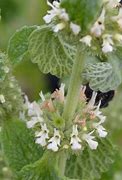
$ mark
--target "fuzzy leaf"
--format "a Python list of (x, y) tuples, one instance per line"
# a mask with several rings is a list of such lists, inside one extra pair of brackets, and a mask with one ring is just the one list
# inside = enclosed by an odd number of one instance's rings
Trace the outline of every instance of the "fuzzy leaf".
[(23, 180), (38, 180), (36, 179), (43, 180), (69, 180), (71, 179), (64, 177), (62, 177), (58, 174), (60, 174), (56, 166), (56, 159), (58, 155), (51, 152), (46, 152), (48, 153), (45, 153), (43, 157), (39, 160), (33, 164), (25, 166), (20, 172), (20, 179)]
[(33, 63), (37, 63), (41, 72), (46, 73), (50, 73), (59, 77), (62, 77), (71, 73), (72, 66), (75, 53), (75, 47), (71, 44), (70, 44), (66, 41), (64, 41), (64, 37), (59, 34), (54, 34), (50, 28), (46, 26), (43, 26), (33, 32), (30, 37), (29, 46), (29, 51), (31, 59)]
[(34, 138), (30, 132), (27, 128), (24, 122), (17, 120), (11, 120), (7, 121), (8, 120), (4, 121), (4, 124), (2, 128), (2, 136), (1, 134), (2, 144), (3, 150), (9, 165), (15, 172), (19, 171), (24, 166), (28, 164), (33, 163), (39, 159), (42, 155), (43, 153), (42, 149), (35, 144), (34, 139)]
[(58, 154), (54, 154), (53, 152), (46, 152), (41, 159), (37, 161), (33, 164), (28, 165), (26, 166), (20, 171), (18, 180), (78, 180), (73, 178), (74, 179), (65, 176), (61, 176), (60, 174), (60, 170), (58, 170), (57, 165), (56, 166), (57, 162)]
[[(118, 66), (112, 65), (111, 61), (110, 63), (104, 62), (98, 62), (100, 63), (96, 63), (92, 64), (90, 63), (86, 65), (83, 75), (85, 80), (88, 82), (91, 88), (92, 89), (96, 91), (106, 92), (112, 90), (114, 90), (120, 85), (121, 81), (121, 74), (120, 74)], [(117, 63), (116, 61), (115, 63)]]
[(80, 25), (82, 30), (83, 31), (84, 31), (88, 30), (89, 26), (95, 21), (101, 10), (101, 1), (99, 0), (62, 0), (61, 2), (61, 6), (66, 9), (67, 13), (69, 14), (70, 20)]
[(15, 65), (22, 61), (24, 57), (28, 54), (28, 39), (30, 35), (37, 27), (38, 26), (25, 26), (23, 27), (15, 32), (15, 33), (11, 38), (8, 45), (8, 55), (10, 59), (13, 64), (14, 65)]
[(74, 155), (73, 154), (67, 162), (66, 172), (66, 176), (67, 176), (71, 178), (77, 178), (80, 180), (91, 180), (98, 179), (101, 177), (101, 173), (107, 171), (111, 163), (113, 163), (114, 152), (113, 147), (110, 142), (110, 141), (104, 139), (104, 140), (100, 141), (102, 140), (99, 141), (99, 145), (97, 150), (90, 150), (90, 148), (85, 148), (80, 156)]

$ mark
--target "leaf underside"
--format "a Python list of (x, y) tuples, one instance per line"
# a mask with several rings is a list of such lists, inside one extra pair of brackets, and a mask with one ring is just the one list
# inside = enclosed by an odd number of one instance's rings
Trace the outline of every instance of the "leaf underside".
[(89, 63), (85, 68), (83, 75), (87, 82), (89, 82), (89, 84), (91, 88), (92, 89), (96, 91), (106, 92), (112, 90), (114, 90), (120, 85), (121, 81), (121, 75), (117, 72), (119, 72), (119, 68), (118, 70), (116, 70), (114, 65), (113, 67), (110, 63), (104, 62), (98, 62), (100, 63), (95, 63), (93, 64)]

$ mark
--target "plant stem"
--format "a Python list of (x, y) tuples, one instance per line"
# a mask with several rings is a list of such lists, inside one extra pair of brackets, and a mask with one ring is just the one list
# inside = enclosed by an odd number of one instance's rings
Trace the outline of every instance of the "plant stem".
[[(76, 57), (75, 62), (73, 66), (70, 82), (69, 87), (66, 103), (64, 109), (63, 117), (65, 118), (65, 123), (66, 127), (70, 126), (71, 122), (72, 124), (72, 119), (76, 109), (78, 102), (80, 91), (80, 87), (82, 82), (81, 75), (82, 70), (84, 61), (84, 57), (82, 53), (80, 48), (78, 48)], [(60, 157), (59, 158), (59, 166), (62, 177), (63, 176), (65, 172), (65, 168), (67, 159), (67, 154), (64, 152), (62, 152)]]
[(82, 81), (81, 77), (81, 73), (83, 68), (84, 58), (83, 53), (82, 53), (80, 48), (78, 48), (76, 58), (72, 71), (69, 87), (67, 98), (64, 110), (64, 114), (63, 115), (65, 119), (66, 123), (66, 127), (70, 126), (71, 122), (72, 122), (72, 118), (76, 109), (78, 102), (80, 92), (80, 88)]
[(59, 167), (61, 175), (62, 176), (64, 176), (65, 172), (66, 162), (67, 158), (67, 154), (63, 151), (63, 153), (62, 151), (59, 157)]

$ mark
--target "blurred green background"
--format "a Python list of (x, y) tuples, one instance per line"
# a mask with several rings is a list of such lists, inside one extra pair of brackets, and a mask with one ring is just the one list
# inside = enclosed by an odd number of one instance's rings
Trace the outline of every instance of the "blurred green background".
[[(47, 6), (46, 5), (46, 0), (0, 0), (1, 17), (0, 26), (0, 49), (4, 52), (7, 48), (7, 44), (11, 36), (16, 30), (17, 29), (25, 25), (43, 24), (43, 22), (42, 18), (44, 15), (46, 11)], [(117, 147), (118, 151), (116, 155), (115, 163), (110, 168), (109, 172), (103, 174), (101, 180), (122, 180), (122, 87), (120, 87), (118, 91), (117, 91), (113, 101), (111, 102), (109, 107), (108, 108), (104, 110), (108, 117), (106, 126), (108, 127), (109, 133), (110, 136), (112, 140)], [(29, 96), (30, 100), (38, 99), (40, 90), (41, 90), (45, 93), (50, 90), (52, 91), (55, 87), (57, 83), (57, 79), (54, 77), (40, 73), (37, 66), (36, 65), (31, 63), (29, 59), (27, 59), (21, 63), (15, 70), (14, 73), (19, 82), (20, 85), (25, 93)], [(1, 149), (0, 152), (0, 180), (12, 180), (12, 176), (11, 172), (7, 166), (4, 161), (4, 159)]]

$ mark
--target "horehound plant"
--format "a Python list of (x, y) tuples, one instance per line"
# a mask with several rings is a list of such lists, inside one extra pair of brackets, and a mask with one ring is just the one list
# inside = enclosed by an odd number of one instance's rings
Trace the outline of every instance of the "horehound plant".
[[(0, 113), (2, 130), (1, 134), (3, 150), (7, 161), (13, 172), (15, 179), (28, 180), (68, 180), (73, 179), (86, 180), (99, 179), (102, 172), (108, 170), (109, 166), (113, 161), (114, 151), (113, 147), (107, 137), (108, 133), (104, 126), (106, 118), (100, 109), (107, 106), (109, 102), (113, 97), (117, 88), (121, 82), (121, 66), (122, 44), (122, 12), (121, 1), (113, 0), (93, 0), (62, 0), (60, 1), (47, 1), (49, 9), (43, 18), (46, 25), (38, 26), (25, 26), (17, 31), (11, 38), (9, 42), (6, 54), (1, 52), (0, 57)], [(37, 63), (41, 72), (46, 73), (50, 73), (62, 79), (65, 78), (70, 79), (68, 85), (61, 82), (61, 86), (52, 93), (44, 94), (41, 90), (39, 101), (30, 102), (25, 94), (24, 99), (21, 90), (12, 74), (14, 67), (19, 63), (26, 58), (30, 58), (33, 63)], [(69, 89), (65, 91), (65, 84)]]

